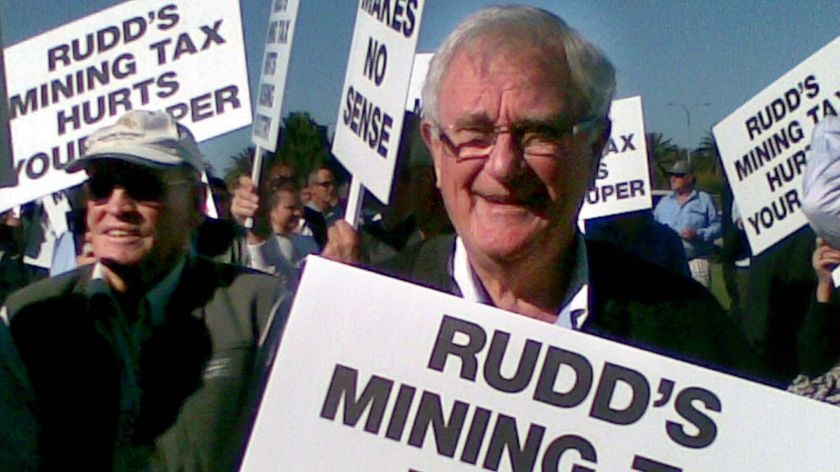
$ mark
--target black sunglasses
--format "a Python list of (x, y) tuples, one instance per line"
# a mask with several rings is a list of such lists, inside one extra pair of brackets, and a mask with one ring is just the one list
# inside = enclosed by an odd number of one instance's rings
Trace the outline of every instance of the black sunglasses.
[(138, 201), (161, 201), (166, 195), (169, 187), (184, 184), (189, 184), (193, 182), (187, 179), (167, 181), (162, 177), (150, 172), (110, 172), (102, 173), (98, 172), (90, 176), (87, 182), (87, 187), (90, 197), (94, 200), (104, 200), (109, 198), (116, 187), (122, 187), (131, 198)]

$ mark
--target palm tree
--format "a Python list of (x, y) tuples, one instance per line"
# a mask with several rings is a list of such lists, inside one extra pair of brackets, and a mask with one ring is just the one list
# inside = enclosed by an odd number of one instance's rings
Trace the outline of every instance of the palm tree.
[(650, 132), (646, 134), (649, 167), (652, 173), (652, 184), (654, 188), (666, 189), (669, 188), (669, 181), (666, 174), (667, 169), (671, 167), (673, 163), (682, 158), (684, 151), (678, 146), (672, 143), (670, 138), (666, 139), (662, 133), (654, 132)]
[(307, 112), (291, 112), (284, 121), (284, 126), (278, 139), (278, 149), (275, 159), (292, 165), (299, 177), (304, 178), (308, 176), (310, 172), (329, 160), (329, 147), (327, 137), (327, 127), (319, 124), (312, 119)]
[(224, 179), (229, 188), (235, 188), (238, 179), (240, 175), (250, 175), (255, 149), (253, 146), (248, 146), (229, 158), (229, 164), (225, 169), (225, 175)]
[(714, 136), (711, 131), (707, 131), (702, 138), (698, 147), (693, 151), (695, 172), (699, 187), (711, 193), (716, 194), (720, 193), (722, 186), (722, 176), (719, 151)]

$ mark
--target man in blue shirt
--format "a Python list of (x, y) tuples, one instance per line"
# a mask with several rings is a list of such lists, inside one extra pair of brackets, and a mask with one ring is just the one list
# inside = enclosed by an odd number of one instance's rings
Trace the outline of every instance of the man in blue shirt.
[(721, 235), (721, 223), (713, 202), (709, 194), (694, 189), (695, 179), (691, 166), (686, 161), (677, 161), (668, 172), (672, 193), (662, 198), (654, 210), (654, 216), (657, 221), (670, 227), (681, 237), (688, 261), (692, 277), (707, 288), (711, 286), (711, 276), (709, 259), (713, 248), (713, 241)]

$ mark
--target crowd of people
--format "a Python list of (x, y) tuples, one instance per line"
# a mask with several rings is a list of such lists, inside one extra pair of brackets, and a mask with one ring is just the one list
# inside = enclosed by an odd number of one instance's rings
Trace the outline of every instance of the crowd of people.
[[(831, 271), (840, 263), (839, 212), (829, 213), (840, 187), (815, 169), (807, 212), (822, 240), (807, 227), (750, 261), (748, 290), (733, 292), (733, 308), (726, 312), (710, 292), (710, 264), (716, 240), (738, 230), (736, 213), (720, 218), (709, 195), (695, 189), (691, 163), (679, 162), (668, 170), (672, 191), (653, 210), (588, 221), (585, 235), (578, 230), (578, 216), (584, 196), (593, 183), (611, 126), (608, 114), (615, 90), (615, 70), (603, 53), (553, 13), (531, 7), (489, 7), (466, 18), (435, 51), (423, 89), (424, 116), (406, 119), (391, 205), (364, 211), (358, 230), (346, 223), (335, 170), (326, 164), (303, 176), (287, 162), (270, 162), (260, 183), (243, 174), (229, 192), (223, 182), (209, 181), (220, 218), (204, 218), (203, 158), (189, 130), (164, 111), (132, 111), (88, 137), (84, 154), (67, 168), (88, 173), (77, 209), (84, 216), (69, 247), (79, 266), (52, 276), (26, 273), (14, 242), (21, 222), (7, 215), (3, 222), (0, 345), (0, 470), (48, 470), (79, 467), (97, 470), (234, 470), (241, 459), (275, 347), (307, 255), (319, 254), (567, 329), (576, 330), (835, 403), (838, 399), (840, 343)], [(823, 156), (828, 168), (840, 161), (840, 120), (827, 120), (815, 131), (812, 152)], [(723, 261), (736, 275), (743, 253), (724, 250)]]

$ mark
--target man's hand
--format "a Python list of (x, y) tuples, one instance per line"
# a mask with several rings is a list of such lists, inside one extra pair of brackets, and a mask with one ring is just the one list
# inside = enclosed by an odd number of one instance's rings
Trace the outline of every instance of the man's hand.
[(697, 231), (695, 229), (689, 228), (685, 228), (687, 229), (683, 229), (680, 233), (681, 238), (686, 240), (689, 241), (693, 240), (697, 235)]
[(360, 242), (358, 234), (349, 223), (343, 220), (339, 220), (327, 229), (327, 242), (321, 254), (323, 257), (340, 262), (354, 265), (360, 263)]
[(262, 242), (270, 236), (271, 232), (266, 219), (265, 213), (260, 212), (260, 199), (256, 189), (250, 176), (242, 175), (240, 177), (231, 202), (231, 214), (236, 222), (241, 226), (245, 226), (245, 222), (247, 218), (252, 218), (253, 222), (252, 228), (248, 229), (247, 234), (248, 243), (253, 244), (258, 244)]
[(816, 248), (812, 255), (812, 266), (818, 278), (818, 284), (816, 294), (817, 301), (823, 303), (829, 302), (833, 288), (833, 283), (831, 273), (840, 263), (840, 250), (836, 249), (831, 246), (822, 238), (816, 238)]
[(238, 184), (235, 190), (231, 203), (231, 213), (236, 222), (243, 226), (247, 218), (254, 218), (259, 208), (259, 197), (250, 176), (244, 175), (239, 177)]

